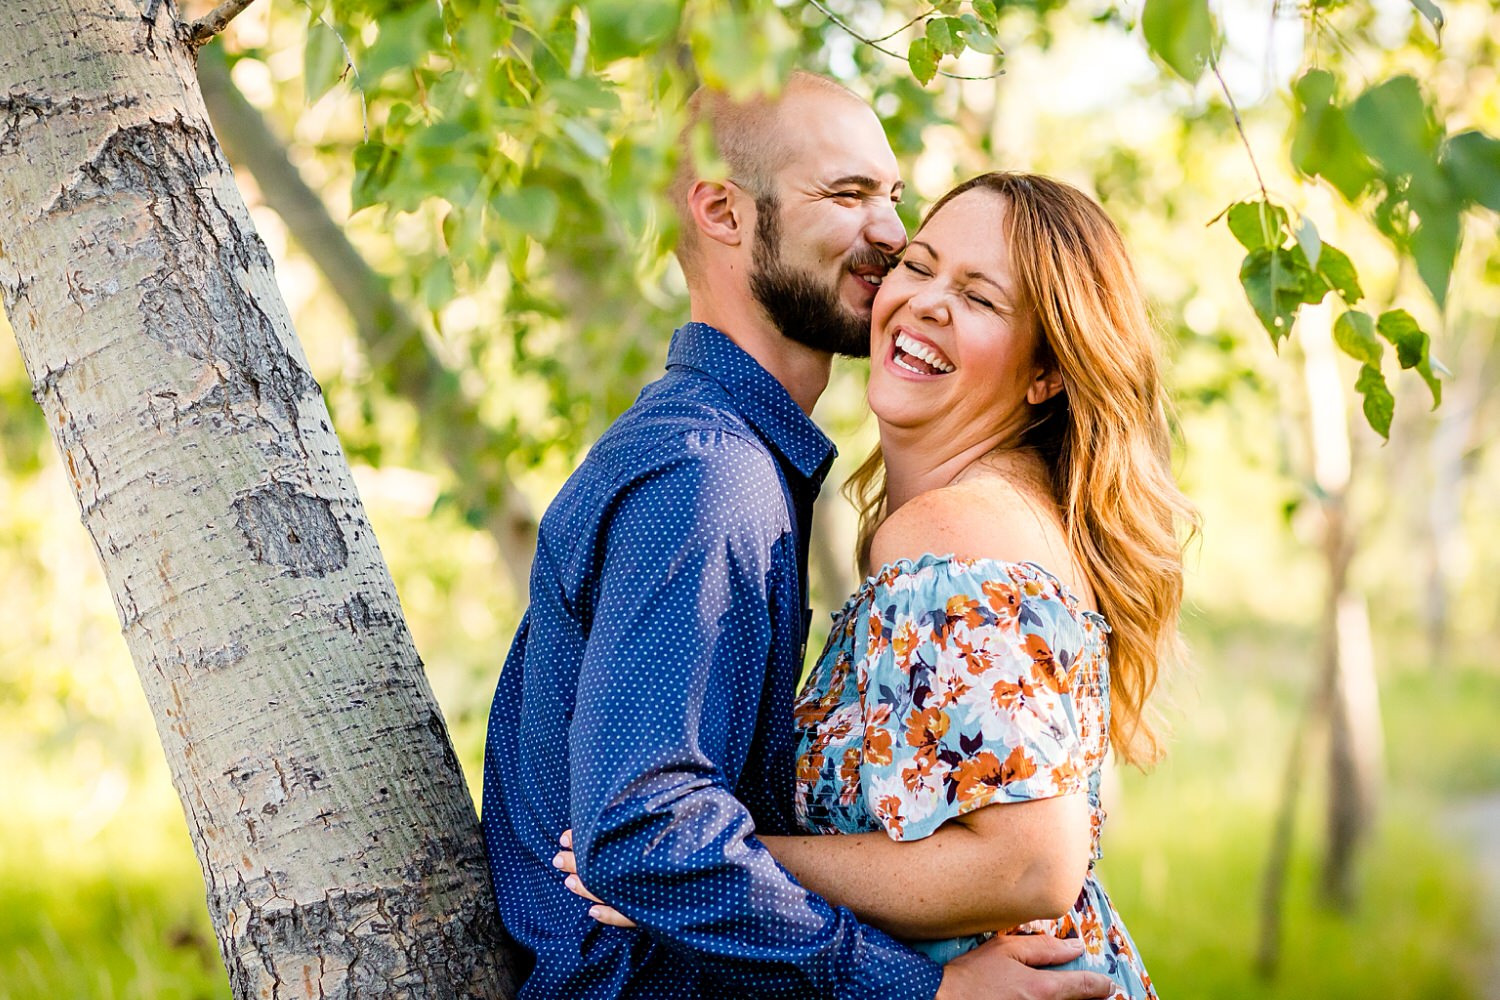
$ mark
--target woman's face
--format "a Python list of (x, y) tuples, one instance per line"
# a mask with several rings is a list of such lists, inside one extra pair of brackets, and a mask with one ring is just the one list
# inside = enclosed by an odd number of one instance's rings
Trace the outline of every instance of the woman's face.
[(910, 241), (899, 265), (883, 280), (873, 306), (868, 402), (883, 426), (931, 432), (963, 448), (998, 433), (1006, 444), (1014, 443), (1029, 420), (1027, 404), (1042, 402), (1058, 390), (1056, 376), (1035, 365), (1039, 337), (1031, 311), (1021, 309), (1004, 234), (1007, 200), (989, 190), (971, 189), (945, 204)]

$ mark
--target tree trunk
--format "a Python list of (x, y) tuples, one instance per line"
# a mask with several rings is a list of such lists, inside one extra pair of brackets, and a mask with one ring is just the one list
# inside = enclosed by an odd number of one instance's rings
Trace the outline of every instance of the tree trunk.
[(1326, 854), (1323, 871), (1324, 901), (1345, 910), (1355, 899), (1355, 860), (1373, 824), (1383, 763), (1383, 743), (1368, 608), (1365, 596), (1349, 584), (1348, 572), (1358, 534), (1350, 527), (1346, 499), (1353, 466), (1348, 409), (1331, 333), (1331, 314), (1327, 305), (1306, 309), (1301, 327), (1306, 360), (1304, 370), (1309, 405), (1308, 414), (1314, 480), (1324, 523), (1323, 547), (1327, 576), (1322, 637), (1322, 690), (1328, 715), (1329, 771)]
[(458, 378), (431, 351), (418, 324), (392, 294), (387, 281), (370, 267), (330, 215), (322, 199), (307, 185), (264, 119), (234, 86), (224, 54), (213, 47), (202, 52), (197, 74), (207, 106), (231, 163), (253, 175), (263, 196), (326, 279), (351, 316), (360, 343), (385, 384), (421, 411), (421, 435), (451, 470), (454, 493), (463, 512), (485, 526), (495, 542), (510, 583), (524, 604), (538, 524), (527, 502), (504, 468), (505, 447), (485, 424), (478, 407), (460, 388)]
[(0, 295), (107, 578), (188, 822), (235, 997), (509, 997), (513, 990), (472, 803), (316, 384), (290, 326), (270, 265), (210, 130), (194, 77), (193, 55), (171, 2), (118, 0), (7, 0), (0, 26)]

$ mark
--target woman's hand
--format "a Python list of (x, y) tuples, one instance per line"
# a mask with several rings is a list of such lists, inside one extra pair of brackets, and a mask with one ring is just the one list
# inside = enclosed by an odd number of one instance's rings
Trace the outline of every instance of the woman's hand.
[(564, 883), (570, 891), (596, 903), (588, 911), (590, 917), (603, 924), (625, 928), (634, 928), (638, 925), (610, 906), (586, 888), (577, 875), (576, 858), (572, 848), (572, 834), (570, 829), (564, 831), (559, 842), (562, 849), (553, 858), (553, 866), (568, 873)]

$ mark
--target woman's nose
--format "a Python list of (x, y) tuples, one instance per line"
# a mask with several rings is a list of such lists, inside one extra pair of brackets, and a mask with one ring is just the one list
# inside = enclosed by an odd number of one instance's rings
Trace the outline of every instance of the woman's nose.
[(949, 303), (947, 293), (939, 288), (927, 287), (912, 295), (908, 305), (915, 316), (935, 322), (946, 323), (949, 318)]

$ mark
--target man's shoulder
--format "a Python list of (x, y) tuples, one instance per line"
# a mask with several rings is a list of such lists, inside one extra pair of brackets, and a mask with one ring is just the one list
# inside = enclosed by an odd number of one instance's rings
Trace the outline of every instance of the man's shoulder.
[(620, 415), (593, 446), (584, 465), (602, 465), (617, 474), (612, 477), (619, 486), (644, 474), (653, 474), (672, 465), (736, 466), (748, 462), (757, 467), (774, 461), (770, 450), (726, 391), (710, 379), (670, 375), (647, 388), (630, 408)]

